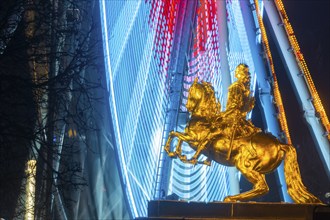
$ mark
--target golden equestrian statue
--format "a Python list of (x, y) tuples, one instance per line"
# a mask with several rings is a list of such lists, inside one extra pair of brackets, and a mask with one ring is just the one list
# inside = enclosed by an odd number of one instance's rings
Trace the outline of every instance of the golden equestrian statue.
[[(211, 160), (226, 166), (235, 166), (249, 182), (254, 185), (252, 190), (235, 195), (225, 197), (224, 202), (230, 202), (245, 201), (266, 194), (269, 190), (268, 186), (265, 179), (265, 174), (269, 173), (275, 170), (284, 159), (284, 170), (288, 193), (296, 203), (323, 203), (317, 198), (308, 192), (301, 179), (295, 148), (291, 145), (282, 143), (272, 135), (263, 132), (246, 119), (246, 114), (254, 108), (254, 99), (250, 93), (250, 75), (248, 66), (244, 64), (239, 64), (234, 72), (237, 79), (229, 88), (227, 106), (224, 112), (220, 111), (221, 106), (215, 96), (213, 88), (210, 83), (204, 82), (198, 83), (197, 77), (190, 88), (186, 107), (190, 114), (190, 119), (183, 133), (171, 131), (169, 135), (167, 142), (165, 146), (165, 150), (171, 158), (177, 158), (186, 163), (211, 165)], [(187, 159), (185, 155), (182, 155), (181, 146), (182, 142), (188, 143), (190, 147), (196, 151), (194, 155), (191, 159)], [(173, 137), (178, 139), (175, 151), (171, 152), (171, 144)], [(202, 154), (208, 158), (204, 161), (198, 161), (198, 157)]]

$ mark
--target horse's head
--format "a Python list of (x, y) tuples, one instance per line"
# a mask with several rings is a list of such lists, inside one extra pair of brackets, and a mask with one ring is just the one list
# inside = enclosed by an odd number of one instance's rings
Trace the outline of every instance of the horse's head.
[(194, 112), (194, 111), (199, 104), (203, 97), (204, 93), (204, 91), (202, 85), (198, 83), (198, 78), (196, 77), (193, 83), (190, 88), (188, 93), (188, 97), (186, 105), (186, 107), (189, 112)]
[(189, 90), (188, 99), (186, 105), (186, 107), (189, 112), (199, 114), (197, 115), (208, 117), (212, 117), (220, 112), (220, 103), (216, 100), (213, 87), (212, 87), (210, 83), (206, 82), (198, 83), (198, 78), (195, 78), (195, 79)]

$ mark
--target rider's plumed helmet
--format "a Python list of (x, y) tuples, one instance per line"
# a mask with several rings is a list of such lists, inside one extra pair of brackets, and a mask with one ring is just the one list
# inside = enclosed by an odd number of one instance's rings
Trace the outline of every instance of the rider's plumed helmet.
[(248, 65), (244, 64), (240, 64), (236, 67), (235, 72), (235, 77), (238, 79), (245, 77), (249, 77), (250, 76), (249, 69)]

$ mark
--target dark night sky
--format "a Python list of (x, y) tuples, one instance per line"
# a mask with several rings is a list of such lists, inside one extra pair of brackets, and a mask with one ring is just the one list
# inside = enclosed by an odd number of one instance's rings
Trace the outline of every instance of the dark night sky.
[[(330, 0), (282, 0), (299, 44), (301, 51), (304, 55), (308, 67), (323, 104), (328, 116), (330, 116), (330, 60), (330, 47), (329, 43), (330, 35)], [(303, 117), (303, 113), (297, 101), (293, 100), (294, 96), (294, 92), (290, 87), (288, 80), (285, 76), (278, 76), (281, 91), (286, 113), (292, 141), (297, 150), (298, 156), (298, 161), (300, 165), (303, 180), (308, 189), (325, 202), (324, 194), (330, 191), (330, 183), (324, 172), (323, 167), (316, 151), (317, 146), (314, 143)], [(278, 71), (277, 76), (282, 72)]]
[(294, 29), (299, 44), (317, 89), (318, 89), (319, 95), (326, 110), (328, 118), (330, 114), (330, 87), (329, 89), (330, 81), (330, 37), (330, 0), (284, 0), (283, 2), (290, 21)]

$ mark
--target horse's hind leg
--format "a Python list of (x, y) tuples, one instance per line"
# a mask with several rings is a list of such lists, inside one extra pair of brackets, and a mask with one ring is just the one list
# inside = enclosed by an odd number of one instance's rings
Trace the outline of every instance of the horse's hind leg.
[(258, 172), (253, 170), (245, 169), (239, 169), (242, 173), (247, 179), (247, 180), (253, 184), (253, 189), (249, 191), (237, 195), (231, 196), (227, 196), (224, 200), (224, 202), (234, 202), (247, 200), (266, 194), (269, 190), (268, 186), (265, 180), (265, 175), (261, 174)]

